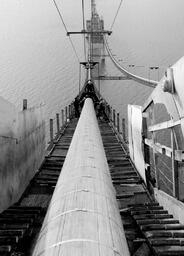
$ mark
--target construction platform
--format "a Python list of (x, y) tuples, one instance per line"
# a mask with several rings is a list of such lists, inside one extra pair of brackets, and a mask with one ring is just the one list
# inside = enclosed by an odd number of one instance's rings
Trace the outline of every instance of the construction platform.
[[(149, 255), (184, 255), (184, 225), (182, 225), (150, 196), (142, 179), (129, 158), (122, 141), (120, 141), (116, 130), (110, 121), (99, 120), (98, 122), (107, 159), (113, 184), (115, 189), (121, 217), (124, 228), (127, 241), (129, 247), (130, 255), (136, 256), (140, 255), (144, 256)], [(31, 255), (46, 213), (60, 173), (77, 124), (78, 119), (71, 119), (61, 130), (54, 142), (53, 148), (45, 158), (42, 165), (19, 201), (15, 204), (0, 214), (0, 255), (4, 256), (11, 255)]]

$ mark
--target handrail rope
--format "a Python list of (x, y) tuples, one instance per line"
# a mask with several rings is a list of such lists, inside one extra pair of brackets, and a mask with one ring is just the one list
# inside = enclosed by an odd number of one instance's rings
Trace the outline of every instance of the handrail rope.
[(124, 0), (121, 0), (120, 4), (119, 5), (114, 18), (112, 24), (110, 28), (111, 31), (113, 27), (119, 12), (121, 5), (123, 1)]
[[(68, 32), (68, 31), (65, 23), (60, 10), (59, 9), (57, 4), (55, 0), (52, 0), (55, 7), (57, 11), (61, 21), (62, 21), (62, 23), (66, 32), (67, 34)], [(77, 53), (77, 51), (72, 40), (70, 36), (69, 35), (69, 39), (74, 52), (79, 63), (80, 63), (80, 61), (79, 57)]]
[[(83, 21), (83, 29), (85, 32), (85, 17), (84, 4), (84, 0), (82, 0), (82, 7)], [(84, 56), (86, 62), (86, 43), (85, 34), (83, 35), (84, 39)]]
[(174, 181), (170, 180), (170, 178), (165, 175), (163, 171), (159, 168), (158, 169), (158, 170), (166, 180), (172, 184), (174, 183), (172, 182)]
[[(166, 169), (170, 171), (171, 169), (171, 167), (169, 167), (165, 161), (160, 157), (158, 157), (158, 161), (159, 161), (163, 164), (165, 168), (168, 168)], [(165, 156), (163, 155), (161, 154), (161, 156)]]
[[(171, 183), (173, 182), (169, 179), (170, 178), (166, 176), (160, 168), (161, 167), (157, 167), (159, 171), (165, 179), (166, 179)], [(164, 164), (165, 169), (166, 167), (168, 171), (171, 171), (171, 168), (168, 166), (167, 165), (160, 157), (159, 160), (160, 161)], [(152, 164), (150, 164), (151, 169), (154, 171), (155, 171), (155, 166)]]
[(137, 82), (152, 88), (155, 88), (157, 86), (158, 82), (159, 81), (156, 81), (144, 78), (133, 74), (128, 71), (118, 63), (118, 62), (113, 56), (109, 48), (106, 37), (104, 35), (104, 41), (106, 49), (111, 59), (114, 64), (119, 70), (121, 72), (125, 74), (129, 78)]
[(166, 189), (170, 191), (172, 195), (173, 193), (173, 189), (172, 189), (169, 187), (167, 182), (162, 178), (164, 176), (160, 177), (160, 182), (161, 180), (164, 184), (165, 186), (166, 184)]

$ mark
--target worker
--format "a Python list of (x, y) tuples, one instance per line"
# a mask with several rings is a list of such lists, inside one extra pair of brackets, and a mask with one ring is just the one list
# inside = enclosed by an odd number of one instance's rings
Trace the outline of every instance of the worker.
[(103, 120), (105, 117), (105, 108), (104, 104), (106, 103), (104, 101), (101, 97), (98, 105), (97, 108), (97, 118), (101, 120)]
[(79, 101), (78, 97), (79, 96), (75, 97), (74, 103), (75, 115), (76, 118), (79, 118), (80, 114), (79, 109)]

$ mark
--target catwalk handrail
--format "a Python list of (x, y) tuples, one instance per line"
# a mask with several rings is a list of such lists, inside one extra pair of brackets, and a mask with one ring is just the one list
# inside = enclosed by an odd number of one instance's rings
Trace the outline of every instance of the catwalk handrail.
[(104, 35), (104, 41), (106, 49), (111, 59), (114, 64), (119, 70), (121, 72), (126, 75), (129, 79), (131, 78), (133, 80), (137, 82), (153, 88), (157, 87), (158, 81), (156, 81), (148, 79), (135, 75), (131, 73), (119, 64), (117, 60), (116, 60), (111, 52), (111, 51), (108, 45), (106, 37)]

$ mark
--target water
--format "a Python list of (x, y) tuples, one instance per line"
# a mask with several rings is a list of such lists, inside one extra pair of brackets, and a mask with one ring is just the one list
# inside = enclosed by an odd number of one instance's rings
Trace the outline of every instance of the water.
[[(62, 108), (72, 100), (78, 91), (79, 64), (72, 50), (71, 46), (51, 0), (0, 0), (0, 72), (0, 95), (16, 105), (19, 110), (22, 106), (22, 99), (27, 97), (29, 106), (37, 105), (41, 102), (45, 102), (46, 119), (54, 117), (56, 112), (60, 112)], [(183, 30), (184, 18), (183, 14), (184, 4), (184, 0), (141, 0), (137, 1), (133, 0), (124, 0), (113, 30), (113, 34), (109, 39), (109, 43), (114, 53), (118, 59), (122, 59), (124, 65), (134, 64), (138, 67), (133, 68), (134, 73), (155, 79), (161, 78), (166, 67), (173, 63), (183, 55), (184, 35)], [(101, 91), (114, 108), (121, 112), (121, 116), (126, 116), (127, 104), (142, 104), (151, 92), (150, 88), (143, 86), (131, 81), (114, 81), (104, 82), (101, 82)], [(80, 30), (82, 26), (81, 5), (81, 1), (67, 0), (57, 0), (58, 4), (63, 14), (68, 30)], [(96, 0), (98, 12), (103, 15), (106, 28), (109, 29), (114, 17), (119, 1), (109, 0)], [(83, 56), (82, 39), (78, 36), (72, 36), (75, 45), (81, 62), (84, 60)], [(113, 66), (110, 60), (106, 57), (106, 73), (110, 75), (120, 74)], [(85, 1), (86, 7), (86, 17), (89, 17), (90, 1)], [(156, 71), (149, 71), (149, 66), (160, 66), (159, 73)]]

